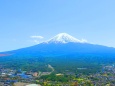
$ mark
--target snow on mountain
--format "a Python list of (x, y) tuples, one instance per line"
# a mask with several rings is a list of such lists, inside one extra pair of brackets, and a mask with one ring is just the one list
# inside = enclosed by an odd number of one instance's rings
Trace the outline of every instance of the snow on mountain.
[(46, 42), (49, 43), (67, 43), (71, 42), (78, 43), (85, 43), (87, 41), (83, 39), (81, 40), (77, 39), (66, 33), (61, 33), (55, 36)]

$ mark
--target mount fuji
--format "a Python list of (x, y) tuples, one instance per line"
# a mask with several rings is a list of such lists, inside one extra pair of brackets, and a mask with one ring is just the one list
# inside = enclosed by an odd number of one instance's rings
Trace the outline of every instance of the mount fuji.
[(6, 52), (2, 52), (1, 54), (14, 55), (19, 56), (17, 55), (26, 56), (44, 56), (42, 57), (47, 56), (64, 56), (62, 55), (66, 56), (71, 55), (72, 57), (72, 55), (76, 56), (80, 54), (81, 55), (105, 55), (103, 56), (110, 55), (115, 55), (115, 48), (99, 45), (92, 44), (88, 43), (84, 40), (81, 40), (77, 39), (66, 33), (60, 33), (49, 40), (45, 42), (38, 44), (34, 46), (29, 47), (16, 50)]

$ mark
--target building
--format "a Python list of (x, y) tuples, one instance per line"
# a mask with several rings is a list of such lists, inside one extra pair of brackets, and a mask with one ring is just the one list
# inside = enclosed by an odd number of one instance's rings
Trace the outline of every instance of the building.
[(28, 85), (25, 86), (40, 86), (42, 85), (34, 84), (30, 84)]

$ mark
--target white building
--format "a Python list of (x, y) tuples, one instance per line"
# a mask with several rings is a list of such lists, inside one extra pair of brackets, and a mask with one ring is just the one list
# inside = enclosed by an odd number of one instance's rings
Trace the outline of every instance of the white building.
[(34, 84), (30, 84), (28, 85), (25, 86), (40, 86), (42, 85)]

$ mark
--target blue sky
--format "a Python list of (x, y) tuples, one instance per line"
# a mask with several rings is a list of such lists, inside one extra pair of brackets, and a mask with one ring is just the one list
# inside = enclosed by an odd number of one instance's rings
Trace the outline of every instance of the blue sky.
[(59, 33), (65, 32), (79, 39), (85, 39), (89, 41), (87, 42), (98, 44), (115, 47), (115, 38), (114, 40), (115, 34), (115, 0), (0, 0), (0, 51), (5, 51), (12, 50), (24, 47), (35, 45), (35, 38), (39, 41), (43, 41), (48, 39)]

